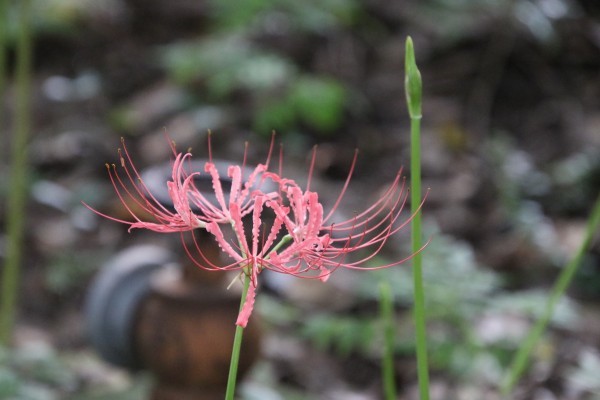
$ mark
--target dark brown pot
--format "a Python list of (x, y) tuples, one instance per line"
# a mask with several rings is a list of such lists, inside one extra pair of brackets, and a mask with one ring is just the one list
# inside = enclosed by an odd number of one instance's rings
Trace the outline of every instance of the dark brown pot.
[[(191, 285), (189, 281), (180, 279), (180, 270), (168, 269), (156, 275), (153, 280), (153, 290), (141, 307), (135, 329), (135, 347), (142, 364), (156, 376), (157, 384), (152, 400), (189, 399), (222, 399), (225, 393), (232, 347), (240, 298), (239, 293), (226, 291), (208, 286)], [(238, 372), (238, 379), (246, 372), (259, 353), (259, 332), (257, 326), (258, 321), (254, 316), (244, 332), (243, 343)]]

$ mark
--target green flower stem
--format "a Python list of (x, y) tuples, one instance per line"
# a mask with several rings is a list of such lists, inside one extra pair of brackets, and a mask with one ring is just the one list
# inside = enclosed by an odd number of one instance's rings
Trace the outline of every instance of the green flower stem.
[[(8, 0), (0, 0), (0, 94), (3, 94), (6, 86), (7, 60), (7, 31), (8, 19), (7, 15), (8, 5)], [(3, 110), (0, 109), (0, 122), (4, 123), (3, 119), (4, 115), (2, 113)], [(0, 153), (0, 157), (7, 157), (3, 149)], [(9, 140), (3, 140), (2, 143), (7, 143)], [(3, 134), (3, 138), (6, 139)]]
[(412, 260), (414, 289), (414, 320), (415, 324), (417, 368), (419, 385), (420, 400), (429, 400), (429, 376), (427, 356), (427, 340), (425, 306), (425, 299), (422, 274), (422, 258), (421, 254), (422, 242), (421, 215), (420, 209), (421, 199), (420, 125), (422, 115), (421, 114), (422, 83), (420, 73), (416, 64), (412, 40), (409, 36), (406, 41), (405, 76), (405, 87), (408, 109), (411, 121), (411, 203), (411, 211), (413, 215), (411, 222), (411, 240), (413, 256)]
[[(25, 207), (27, 191), (27, 178), (28, 174), (26, 149), (30, 126), (31, 47), (30, 30), (30, 20), (31, 0), (20, 0), (19, 29), (17, 47), (16, 72), (16, 104), (15, 127), (14, 135), (12, 139), (11, 158), (10, 185), (7, 202), (7, 233), (8, 241), (6, 257), (2, 275), (2, 283), (0, 305), (0, 344), (8, 344), (12, 335), (17, 303), (17, 296), (22, 255), (25, 217)], [(6, 19), (5, 15), (1, 16)]]
[(293, 239), (291, 235), (290, 234), (286, 234), (270, 251), (269, 249), (269, 255), (274, 252), (276, 252), (281, 248), (288, 243)]
[[(0, 306), (0, 345), (7, 344), (10, 335), (13, 316), (12, 315), (14, 307), (14, 302), (12, 299), (16, 296), (14, 288), (12, 294), (10, 288), (11, 280), (15, 280), (12, 276), (14, 267), (9, 267), (7, 261), (3, 269), (2, 284), (2, 296)], [(4, 94), (4, 90), (6, 86), (6, 76), (7, 65), (6, 55), (7, 25), (8, 20), (7, 16), (8, 0), (0, 0), (0, 94)], [(8, 143), (8, 135), (5, 130), (2, 134), (2, 143)], [(0, 128), (4, 123), (2, 109), (0, 106)], [(4, 150), (4, 145), (0, 157), (8, 158), (8, 154)]]
[(395, 335), (394, 328), (393, 301), (391, 290), (389, 282), (382, 282), (380, 286), (380, 309), (381, 317), (384, 327), (384, 351), (382, 363), (383, 379), (383, 387), (386, 400), (396, 400), (396, 390), (394, 364), (394, 339)]
[[(242, 343), (244, 328), (240, 326), (236, 326), (231, 358), (225, 400), (233, 400), (235, 395), (235, 391), (239, 361), (240, 352)], [(242, 310), (248, 291), (250, 283), (250, 275), (245, 273), (244, 276), (243, 289), (240, 304), (240, 311)]]
[(574, 276), (576, 271), (579, 266), (584, 255), (591, 242), (595, 232), (600, 228), (600, 195), (596, 201), (589, 219), (587, 225), (584, 239), (573, 258), (562, 271), (557, 280), (552, 290), (543, 315), (535, 324), (518, 350), (511, 363), (501, 389), (502, 396), (507, 396), (511, 393), (515, 385), (521, 377), (527, 366), (530, 355), (546, 329), (549, 322), (553, 314), (557, 303), (564, 294)]
[[(233, 400), (235, 395), (235, 387), (236, 385), (239, 360), (243, 336), (244, 328), (236, 326), (231, 359), (225, 399), (228, 400)], [(251, 279), (250, 278), (253, 269), (249, 266), (242, 272), (244, 277), (243, 288), (239, 310), (241, 311), (244, 305), (247, 295)], [(276, 251), (292, 240), (292, 236), (288, 234), (283, 237), (269, 253)], [(239, 242), (240, 248), (243, 248), (240, 240)]]

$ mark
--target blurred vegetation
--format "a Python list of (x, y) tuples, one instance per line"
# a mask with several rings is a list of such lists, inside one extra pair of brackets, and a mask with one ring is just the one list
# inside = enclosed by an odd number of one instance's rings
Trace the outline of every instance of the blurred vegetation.
[(89, 280), (94, 273), (98, 270), (99, 266), (96, 260), (108, 257), (110, 255), (105, 252), (87, 251), (80, 251), (78, 252), (69, 252), (61, 254), (57, 254), (54, 259), (49, 260), (45, 272), (45, 283), (48, 290), (56, 294), (63, 295), (67, 294), (79, 289), (81, 283)]
[(255, 109), (250, 110), (254, 131), (269, 137), (273, 129), (283, 134), (297, 129), (302, 124), (323, 134), (328, 134), (341, 126), (346, 96), (344, 86), (334, 78), (299, 72), (300, 68), (283, 55), (261, 49), (238, 33), (230, 33), (222, 36), (212, 36), (207, 39), (190, 43), (170, 44), (162, 52), (162, 59), (168, 72), (174, 80), (184, 87), (189, 87), (199, 80), (207, 90), (201, 94), (204, 101), (227, 104), (233, 96), (241, 91), (252, 98), (251, 104), (255, 104)]
[(140, 376), (131, 381), (123, 374), (114, 373), (110, 374), (97, 359), (84, 352), (80, 353), (73, 352), (61, 354), (42, 342), (31, 342), (24, 346), (11, 349), (0, 348), (0, 399), (5, 400), (137, 400), (147, 399), (150, 381), (147, 377)]
[(313, 33), (320, 34), (341, 26), (350, 26), (360, 15), (360, 2), (353, 0), (310, 0), (300, 3), (290, 0), (251, 0), (242, 4), (232, 0), (210, 0), (213, 12), (213, 23), (218, 30), (233, 31), (244, 31), (252, 33), (267, 29), (285, 29), (297, 33)]
[[(540, 318), (544, 312), (548, 294), (542, 290), (505, 291), (500, 274), (484, 268), (476, 262), (472, 248), (446, 235), (436, 234), (424, 253), (424, 285), (427, 297), (426, 309), (430, 326), (430, 347), (431, 365), (434, 371), (445, 371), (466, 381), (484, 379), (489, 384), (498, 384), (512, 354), (519, 346), (531, 322)], [(264, 318), (274, 325), (299, 325), (299, 334), (320, 349), (332, 352), (343, 358), (358, 354), (378, 360), (382, 350), (382, 326), (376, 313), (366, 307), (366, 313), (313, 312), (306, 314), (280, 302), (261, 298), (258, 303)], [(394, 292), (398, 317), (396, 349), (397, 356), (413, 357), (415, 341), (412, 321), (407, 314), (412, 303), (412, 271), (406, 267), (386, 269), (362, 274), (356, 293), (356, 303), (375, 304), (379, 299), (379, 284), (383, 281), (389, 282)], [(577, 325), (579, 318), (576, 305), (564, 297), (559, 303), (552, 320), (553, 327), (568, 330)], [(487, 371), (495, 371), (494, 376), (478, 376), (482, 371), (480, 363), (488, 364)], [(522, 326), (515, 332), (510, 331), (513, 323)], [(489, 321), (489, 328), (481, 326), (482, 321)], [(378, 260), (374, 265), (384, 264), (386, 260)]]

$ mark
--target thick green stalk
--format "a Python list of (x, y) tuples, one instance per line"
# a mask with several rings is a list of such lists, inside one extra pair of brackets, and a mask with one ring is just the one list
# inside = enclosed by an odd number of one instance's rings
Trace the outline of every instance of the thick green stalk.
[(12, 142), (11, 155), (10, 185), (7, 204), (7, 235), (8, 239), (7, 252), (2, 277), (2, 285), (0, 311), (0, 343), (7, 344), (11, 337), (14, 324), (19, 278), (19, 271), (22, 260), (22, 251), (24, 231), (25, 209), (28, 170), (26, 149), (30, 126), (31, 115), (30, 110), (31, 58), (30, 20), (31, 0), (20, 0), (20, 8), (19, 32), (17, 46), (16, 73), (16, 103), (15, 130)]
[(537, 321), (518, 350), (512, 361), (502, 386), (501, 391), (504, 396), (509, 395), (527, 367), (528, 361), (531, 353), (539, 341), (549, 322), (554, 312), (557, 303), (566, 291), (574, 276), (576, 271), (579, 266), (584, 255), (591, 242), (595, 232), (600, 228), (600, 195), (596, 201), (588, 222), (584, 239), (573, 258), (562, 271), (557, 280), (552, 290), (546, 305), (544, 313), (541, 318)]
[(380, 309), (381, 317), (384, 327), (384, 351), (382, 363), (384, 399), (388, 400), (396, 400), (396, 389), (394, 363), (394, 340), (395, 336), (394, 327), (393, 301), (390, 284), (386, 281), (381, 283), (380, 288)]
[[(235, 390), (237, 379), (239, 360), (243, 336), (244, 328), (240, 326), (236, 326), (231, 358), (225, 400), (233, 400), (235, 395)], [(242, 310), (248, 291), (250, 283), (250, 279), (249, 274), (244, 273), (244, 277), (243, 290), (240, 303), (240, 311)]]
[(422, 115), (421, 111), (422, 85), (420, 73), (416, 65), (412, 40), (409, 36), (406, 42), (405, 85), (407, 104), (411, 122), (411, 207), (412, 218), (411, 223), (411, 240), (413, 256), (412, 260), (414, 289), (414, 316), (416, 340), (417, 369), (419, 385), (420, 400), (429, 400), (429, 376), (427, 356), (427, 340), (425, 306), (425, 297), (423, 285), (421, 248), (422, 244), (421, 214), (420, 210), (421, 198), (420, 125)]

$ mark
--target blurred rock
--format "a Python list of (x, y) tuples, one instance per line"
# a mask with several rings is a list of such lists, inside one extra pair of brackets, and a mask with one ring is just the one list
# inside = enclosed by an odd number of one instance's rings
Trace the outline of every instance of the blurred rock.
[(59, 102), (78, 101), (87, 100), (97, 95), (100, 90), (100, 78), (96, 72), (85, 72), (72, 79), (64, 76), (56, 75), (48, 77), (42, 84), (42, 89), (45, 96), (50, 100)]
[(54, 171), (59, 172), (65, 169), (71, 170), (90, 167), (97, 168), (105, 163), (109, 156), (108, 144), (105, 140), (103, 131), (92, 131), (69, 130), (45, 137), (40, 137), (34, 140), (31, 145), (31, 158), (33, 165), (46, 171)]
[(36, 228), (32, 233), (36, 239), (37, 244), (39, 249), (47, 253), (59, 252), (63, 249), (73, 247), (79, 236), (78, 234), (68, 219), (62, 216), (51, 218), (49, 217), (44, 219), (36, 224)]
[(67, 212), (72, 199), (72, 195), (71, 191), (54, 182), (46, 180), (42, 180), (34, 183), (31, 189), (31, 194), (34, 200), (40, 204), (45, 205), (63, 212)]
[(485, 345), (489, 345), (506, 342), (511, 343), (519, 343), (525, 336), (529, 330), (530, 324), (524, 317), (507, 314), (499, 314), (497, 313), (484, 315), (477, 320), (474, 333), (478, 340)]

